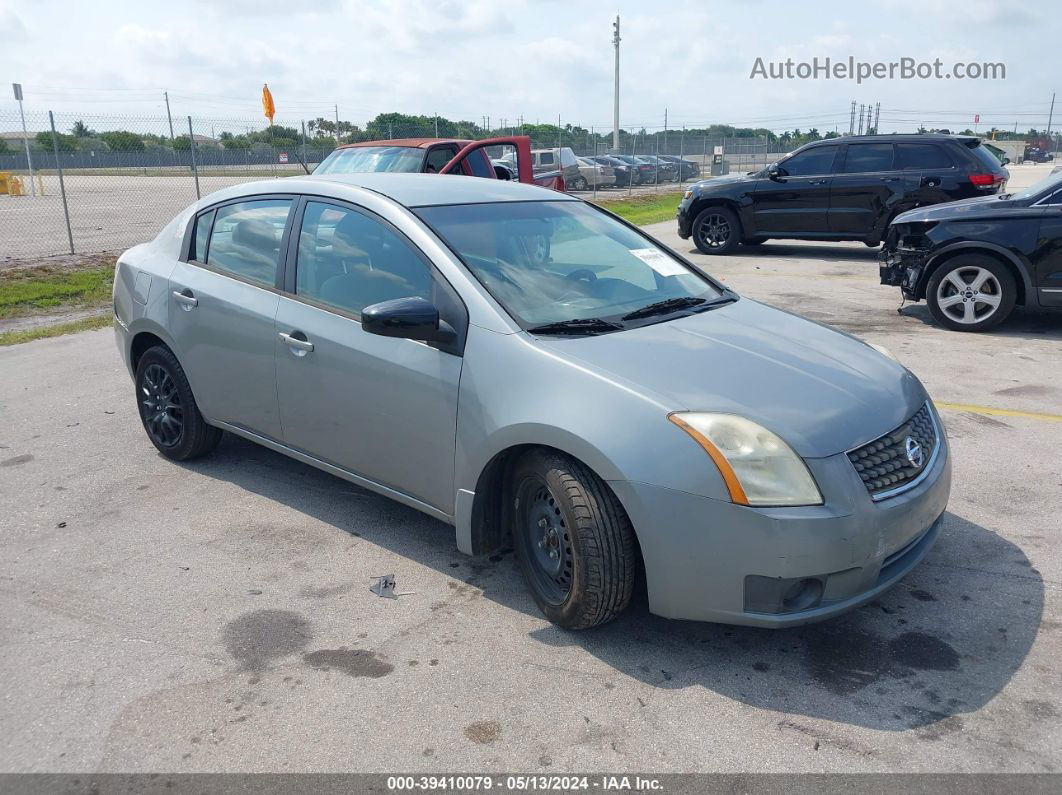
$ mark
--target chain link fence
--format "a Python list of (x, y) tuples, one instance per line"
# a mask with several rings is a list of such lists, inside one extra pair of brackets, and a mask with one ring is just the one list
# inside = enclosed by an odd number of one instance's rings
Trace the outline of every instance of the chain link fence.
[[(539, 173), (563, 167), (568, 186), (591, 195), (630, 194), (682, 188), (682, 184), (710, 175), (713, 154), (720, 146), (730, 172), (760, 169), (780, 156), (765, 138), (718, 139), (677, 130), (622, 131), (617, 151), (610, 135), (575, 126), (524, 125), (489, 128), (440, 120), (419, 125), (369, 123), (363, 130), (344, 122), (337, 127), (318, 120), (278, 120), (268, 128), (259, 120), (194, 117), (129, 117), (43, 112), (26, 112), (25, 134), (17, 111), (0, 111), (0, 260), (119, 250), (153, 238), (160, 228), (198, 197), (245, 181), (310, 173), (337, 145), (358, 141), (432, 137), (471, 139), (524, 134), (530, 135)], [(603, 159), (619, 156), (621, 163)]]

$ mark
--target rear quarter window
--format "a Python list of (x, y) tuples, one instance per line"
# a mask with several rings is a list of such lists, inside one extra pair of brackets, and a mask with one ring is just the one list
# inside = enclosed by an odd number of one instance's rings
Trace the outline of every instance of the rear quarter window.
[(1000, 161), (984, 146), (979, 144), (970, 150), (978, 162), (979, 166), (984, 167), (987, 171), (992, 172), (998, 171), (1001, 167)]

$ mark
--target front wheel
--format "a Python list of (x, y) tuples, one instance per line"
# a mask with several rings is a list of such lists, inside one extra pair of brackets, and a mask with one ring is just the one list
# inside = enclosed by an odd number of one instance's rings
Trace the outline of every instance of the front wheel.
[(566, 629), (584, 629), (607, 623), (628, 606), (633, 589), (637, 562), (632, 525), (616, 497), (606, 485), (580, 463), (560, 453), (543, 450), (528, 453), (517, 463), (513, 474), (512, 533), (517, 561), (536, 603), (549, 620)]
[(571, 191), (585, 191), (588, 187), (588, 182), (584, 177), (580, 176), (573, 179), (570, 184)]
[(944, 264), (933, 273), (926, 288), (926, 298), (931, 312), (940, 323), (950, 329), (961, 331), (982, 331), (993, 327), (1004, 321), (1015, 305), (1017, 294), (1015, 279), (1010, 270), (997, 260), (982, 256), (960, 256)]
[(739, 243), (741, 236), (740, 222), (732, 211), (723, 207), (708, 207), (701, 211), (695, 219), (692, 228), (694, 243), (701, 253), (713, 255), (732, 253)]
[(220, 441), (223, 431), (207, 424), (199, 411), (186, 376), (176, 356), (167, 347), (157, 346), (149, 349), (139, 358), (135, 378), (135, 388), (140, 418), (150, 440), (161, 453), (172, 460), (183, 461), (204, 455), (214, 449)]

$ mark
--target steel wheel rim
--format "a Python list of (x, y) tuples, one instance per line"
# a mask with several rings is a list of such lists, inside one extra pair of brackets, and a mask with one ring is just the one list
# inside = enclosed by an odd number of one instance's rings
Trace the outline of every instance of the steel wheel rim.
[(723, 246), (729, 241), (731, 230), (728, 220), (720, 214), (711, 214), (701, 223), (699, 235), (703, 243), (710, 248), (717, 248)]
[(163, 447), (173, 447), (179, 444), (183, 436), (183, 411), (176, 382), (170, 373), (161, 365), (151, 364), (144, 370), (139, 387), (141, 415), (146, 429), (154, 442)]
[(522, 489), (521, 512), (518, 529), (521, 534), (529, 569), (536, 584), (537, 590), (544, 600), (553, 605), (563, 604), (570, 594), (573, 580), (573, 559), (570, 532), (562, 515), (558, 502), (544, 481), (535, 478)]
[(531, 255), (535, 264), (543, 264), (548, 258), (548, 239), (543, 235), (536, 235), (531, 240)]
[(972, 325), (986, 320), (996, 313), (1002, 301), (1002, 288), (998, 279), (991, 271), (979, 266), (963, 266), (954, 269), (941, 280), (936, 289), (936, 301), (942, 312), (954, 322), (965, 325)]

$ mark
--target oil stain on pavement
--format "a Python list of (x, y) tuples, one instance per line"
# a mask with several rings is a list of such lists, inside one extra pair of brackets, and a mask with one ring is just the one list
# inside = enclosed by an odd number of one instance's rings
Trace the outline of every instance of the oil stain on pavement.
[(318, 650), (303, 656), (304, 662), (313, 668), (319, 670), (336, 670), (353, 677), (379, 678), (390, 674), (394, 669), (393, 665), (371, 650), (342, 648)]
[(239, 662), (242, 670), (251, 671), (263, 671), (270, 663), (303, 649), (313, 638), (309, 622), (300, 615), (291, 611), (264, 609), (247, 613), (227, 624), (223, 634), (224, 642), (229, 654)]

